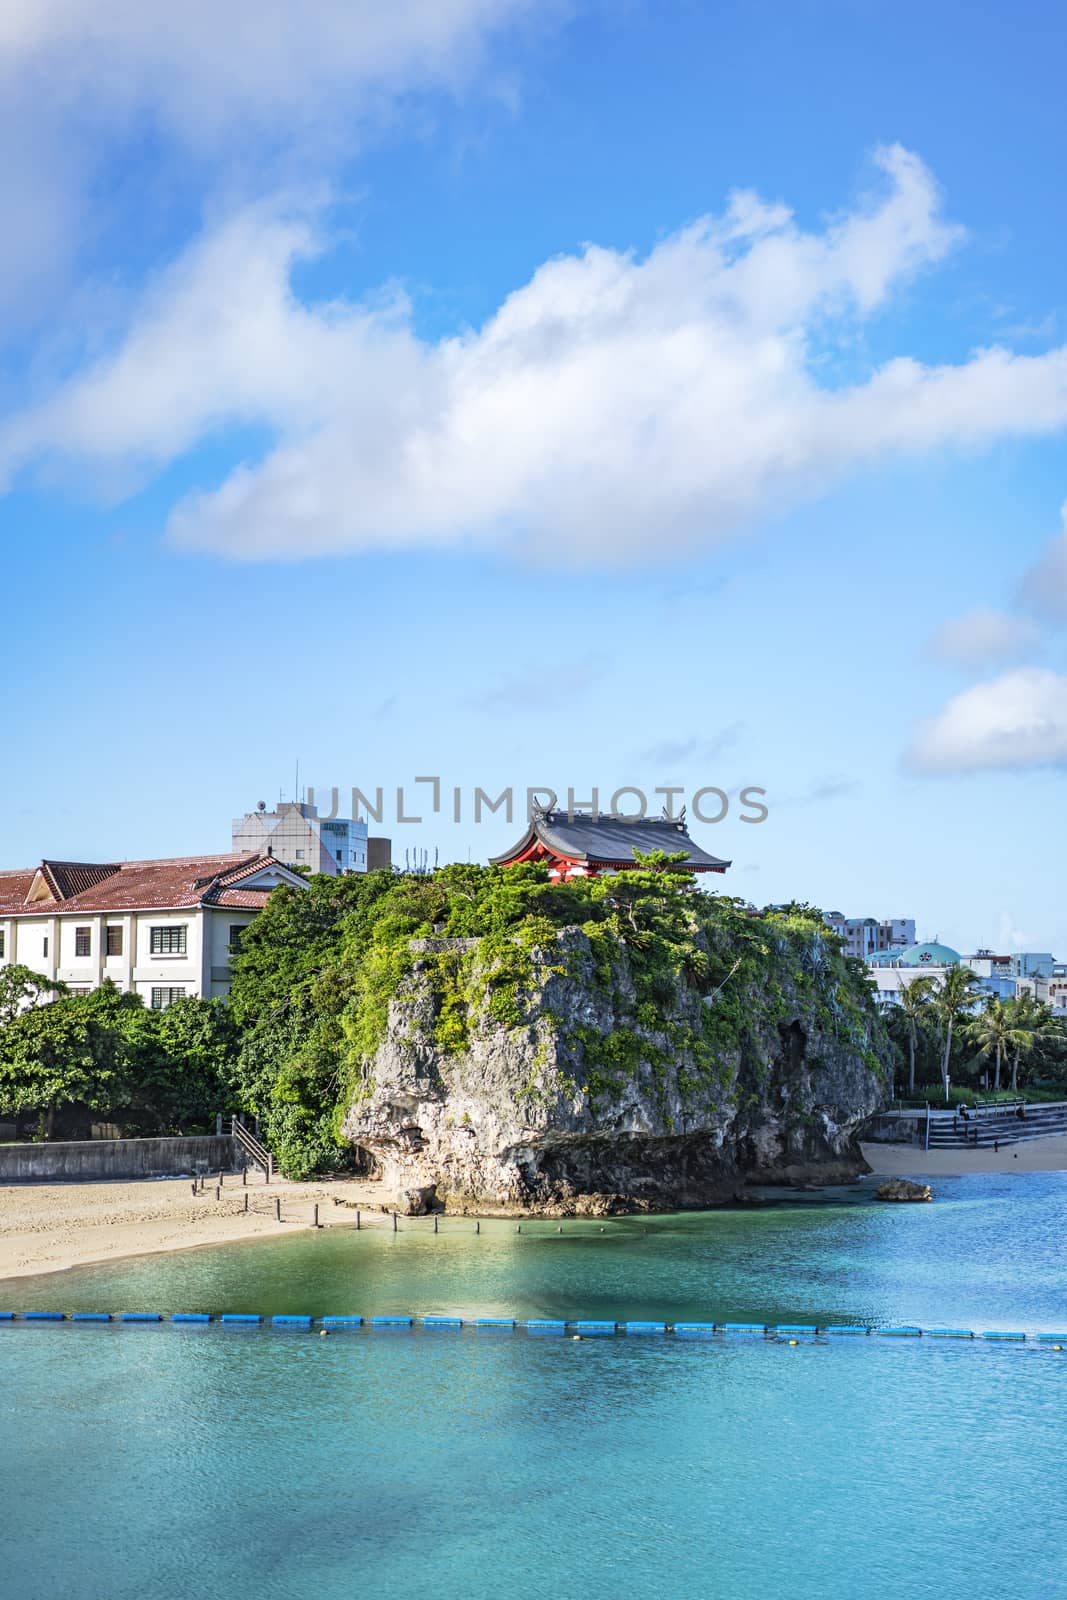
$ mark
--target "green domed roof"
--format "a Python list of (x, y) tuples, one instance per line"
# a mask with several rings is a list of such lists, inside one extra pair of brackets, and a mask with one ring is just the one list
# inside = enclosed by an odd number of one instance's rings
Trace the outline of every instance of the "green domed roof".
[(958, 966), (961, 959), (959, 952), (939, 942), (934, 941), (919, 943), (902, 952), (899, 957), (900, 965), (909, 967), (922, 966)]

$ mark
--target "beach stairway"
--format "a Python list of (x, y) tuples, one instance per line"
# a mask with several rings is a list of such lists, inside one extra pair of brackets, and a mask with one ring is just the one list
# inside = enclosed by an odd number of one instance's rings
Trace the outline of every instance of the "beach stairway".
[(1020, 1120), (1015, 1105), (981, 1106), (969, 1112), (965, 1120), (956, 1112), (930, 1110), (928, 1149), (993, 1148), (1067, 1133), (1067, 1102), (1050, 1103), (1025, 1105), (1025, 1116)]
[(235, 1147), (235, 1157), (245, 1166), (256, 1166), (262, 1170), (268, 1183), (275, 1174), (275, 1164), (273, 1155), (262, 1145), (258, 1139), (244, 1124), (239, 1115), (234, 1114), (231, 1124), (231, 1133)]

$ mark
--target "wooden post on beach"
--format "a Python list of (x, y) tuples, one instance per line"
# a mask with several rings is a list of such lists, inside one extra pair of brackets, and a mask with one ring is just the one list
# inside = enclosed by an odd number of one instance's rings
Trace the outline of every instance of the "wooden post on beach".
[(247, 1167), (242, 1167), (241, 1175), (243, 1187), (247, 1187)]
[(438, 1217), (436, 1213), (434, 1213), (433, 1218), (433, 1230), (434, 1234), (438, 1234)]
[(393, 1229), (394, 1233), (398, 1230), (398, 1225), (397, 1214), (394, 1212), (392, 1215)]
[(319, 1207), (317, 1203), (315, 1203), (313, 1209), (313, 1227), (317, 1229), (320, 1226), (319, 1221)]
[(246, 1189), (244, 1196), (244, 1200), (243, 1211), (247, 1214), (249, 1210), (249, 1197)]
[(197, 1186), (195, 1178), (194, 1178), (191, 1185), (192, 1189), (192, 1193), (195, 1198), (197, 1191)]
[(281, 1222), (281, 1205), (280, 1198), (276, 1196), (274, 1203), (275, 1215), (275, 1219), (277, 1222)]
[(221, 1185), (217, 1185), (215, 1191), (215, 1196), (217, 1202), (221, 1199)]
[(476, 1221), (476, 1234), (480, 1234), (480, 1219)]
[(356, 1230), (359, 1231), (361, 1227), (361, 1213), (357, 1208), (356, 1215)]
[(218, 1178), (218, 1186), (220, 1189), (223, 1185), (224, 1179), (224, 1174), (222, 1170), (220, 1170)]

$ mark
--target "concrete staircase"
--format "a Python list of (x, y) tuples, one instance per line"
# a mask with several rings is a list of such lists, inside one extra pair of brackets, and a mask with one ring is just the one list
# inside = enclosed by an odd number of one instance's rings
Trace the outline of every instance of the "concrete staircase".
[(996, 1143), (1002, 1146), (1067, 1133), (1067, 1102), (1025, 1105), (1025, 1116), (1020, 1120), (1014, 1106), (1003, 1105), (979, 1107), (962, 1120), (957, 1111), (931, 1111), (929, 1126), (929, 1149), (993, 1148)]

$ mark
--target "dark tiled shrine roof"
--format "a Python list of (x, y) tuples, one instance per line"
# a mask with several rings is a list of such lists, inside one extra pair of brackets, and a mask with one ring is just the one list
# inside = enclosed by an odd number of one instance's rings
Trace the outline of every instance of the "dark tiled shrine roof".
[(633, 866), (635, 849), (644, 854), (659, 850), (671, 853), (685, 850), (689, 857), (682, 870), (725, 872), (732, 862), (710, 855), (691, 839), (683, 822), (660, 818), (627, 820), (604, 816), (554, 811), (535, 818), (524, 837), (509, 852), (491, 859), (492, 865), (506, 865), (525, 853), (537, 842), (552, 854), (565, 859), (596, 866)]

